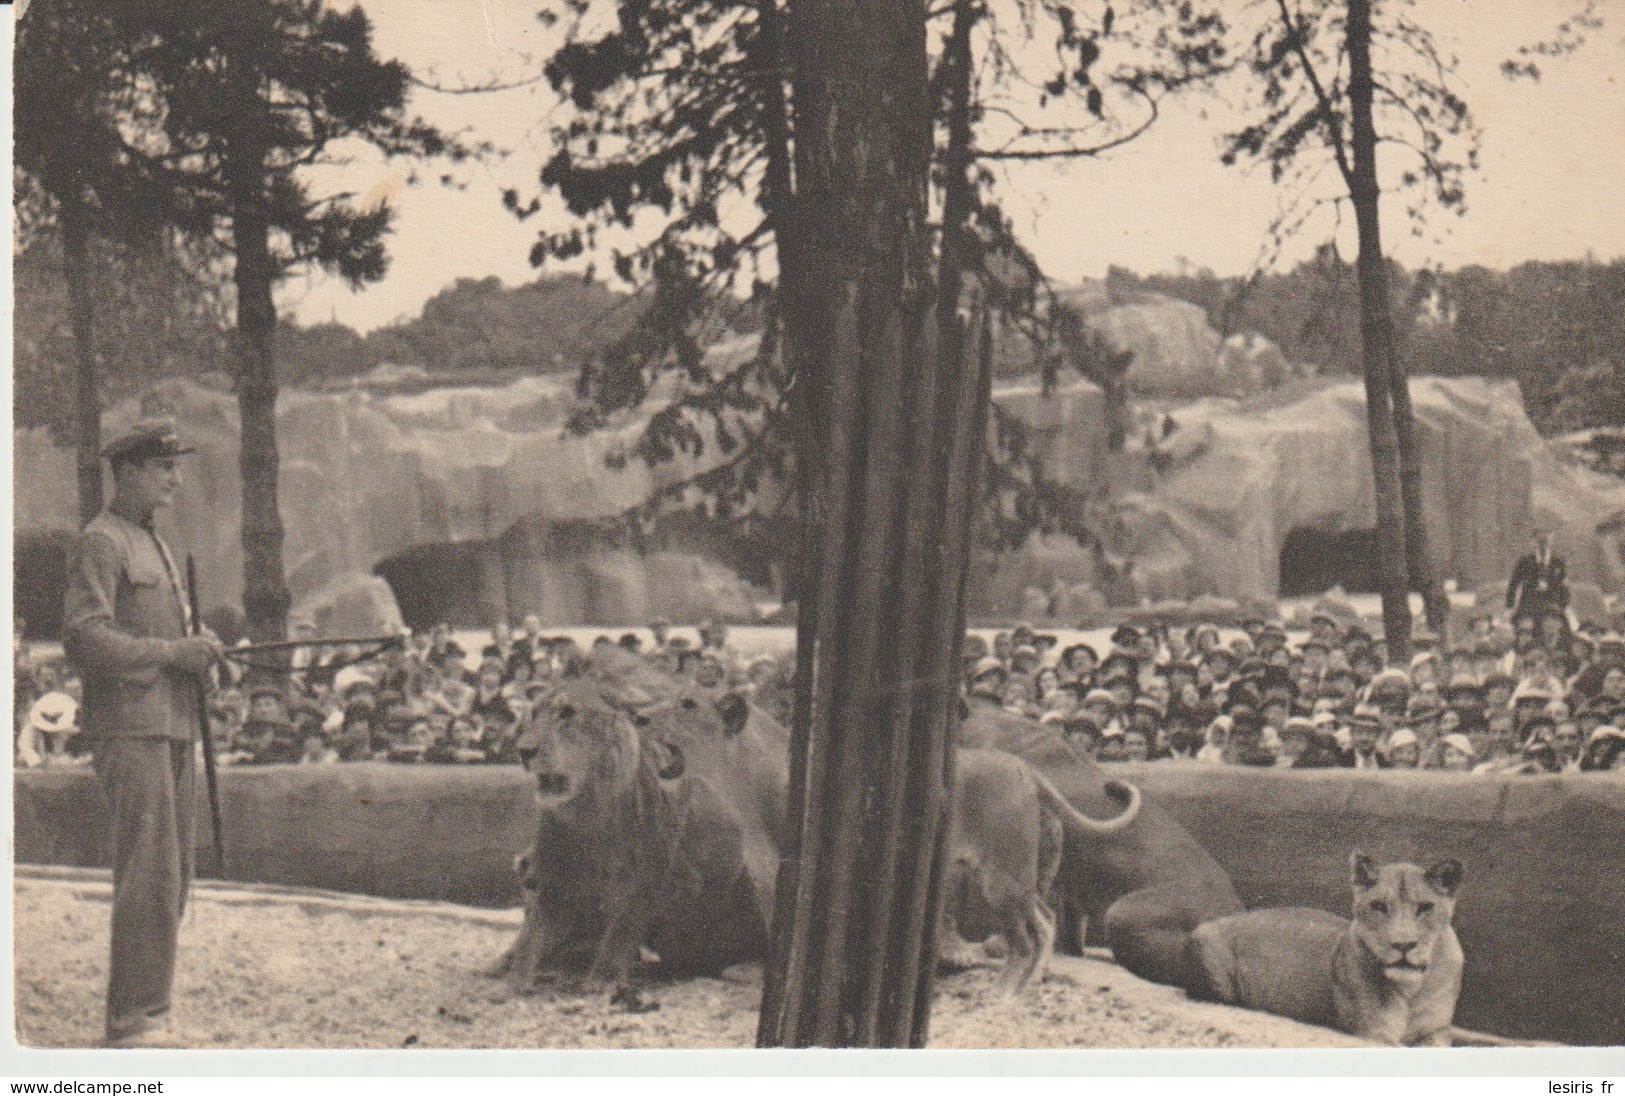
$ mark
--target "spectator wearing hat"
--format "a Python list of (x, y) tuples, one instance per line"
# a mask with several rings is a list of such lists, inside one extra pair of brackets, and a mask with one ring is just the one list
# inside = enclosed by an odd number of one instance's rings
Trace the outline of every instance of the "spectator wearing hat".
[(1222, 648), (1222, 640), (1218, 628), (1210, 624), (1202, 624), (1195, 627), (1192, 633), (1192, 645), (1196, 658), (1199, 662), (1209, 652)]
[(1032, 678), (1024, 672), (1012, 672), (1005, 681), (1001, 694), (1002, 707), (1010, 713), (1034, 719), (1042, 714), (1036, 703)]
[(1335, 716), (1330, 711), (1322, 711), (1311, 717), (1311, 735), (1303, 751), (1293, 762), (1293, 767), (1298, 769), (1319, 768), (1341, 768), (1344, 762), (1344, 749), (1338, 738), (1338, 724)]
[(1513, 692), (1517, 683), (1511, 675), (1501, 670), (1496, 670), (1485, 676), (1481, 685), (1483, 705), (1487, 713), (1499, 709), (1511, 710)]
[(1209, 723), (1204, 734), (1204, 743), (1194, 759), (1200, 763), (1218, 765), (1228, 763), (1231, 720), (1230, 715), (1218, 715)]
[(1087, 691), (1081, 703), (1080, 713), (1092, 720), (1103, 734), (1109, 728), (1118, 723), (1119, 709), (1116, 696), (1111, 692), (1101, 687)]
[(485, 736), (478, 719), (471, 717), (457, 717), (451, 721), (446, 735), (435, 739), (424, 751), (423, 762), (433, 764), (484, 764), (490, 757), (484, 747)]
[(977, 664), (989, 654), (987, 642), (980, 636), (968, 632), (963, 638), (960, 650), (960, 657), (963, 677), (967, 687)]
[[(671, 623), (666, 617), (657, 617), (649, 622), (649, 628), (651, 635), (651, 646), (648, 653), (652, 657), (664, 651), (669, 640)], [(531, 620), (536, 618), (527, 618), (527, 623)], [(540, 626), (538, 621), (537, 628), (539, 633)]]
[(1261, 716), (1255, 709), (1244, 705), (1239, 705), (1231, 709), (1228, 763), (1252, 767), (1273, 767), (1276, 762), (1275, 753), (1264, 745), (1264, 734), (1265, 726)]
[(180, 483), (177, 457), (194, 451), (179, 440), (172, 420), (144, 420), (104, 449), (114, 483), (112, 501), (79, 535), (69, 555), (63, 621), (63, 648), (85, 688), (79, 716), (111, 808), (110, 854), (114, 879), (111, 952), (105, 1022), (107, 1042), (116, 1046), (173, 1046), (187, 1043), (171, 1029), (171, 993), (180, 926), (193, 869), (195, 795), (194, 756), (207, 673), (220, 659), (223, 645), (210, 634), (196, 635), (176, 561), (153, 527), (155, 512), (172, 502)]
[(1024, 643), (1013, 648), (1010, 660), (1010, 667), (1013, 673), (1028, 675), (1029, 679), (1040, 667), (1041, 657), (1036, 647), (1030, 644)]
[(1463, 733), (1474, 734), (1482, 731), (1485, 719), (1485, 711), (1482, 688), (1471, 679), (1459, 678), (1450, 682), (1445, 694), (1445, 701), (1449, 710), (1455, 713)]
[(1557, 771), (1564, 772), (1579, 772), (1584, 741), (1576, 721), (1570, 718), (1558, 718), (1550, 733), (1550, 741), (1554, 751)]
[(1482, 640), (1475, 643), (1472, 649), (1472, 660), (1473, 674), (1482, 684), (1500, 670), (1501, 654), (1494, 642), (1490, 640)]
[(1204, 690), (1204, 697), (1211, 697), (1214, 693), (1227, 691), (1235, 670), (1236, 658), (1232, 652), (1222, 647), (1216, 647), (1206, 652), (1198, 665), (1198, 683)]
[(1142, 636), (1140, 631), (1131, 625), (1124, 624), (1116, 628), (1110, 635), (1111, 649), (1107, 655), (1120, 654), (1136, 662), (1142, 658), (1140, 647)]
[(1535, 741), (1546, 742), (1549, 746), (1553, 734), (1557, 726), (1557, 720), (1549, 711), (1543, 709), (1530, 715), (1520, 729), (1524, 746)]
[(1079, 693), (1075, 686), (1059, 685), (1050, 691), (1041, 704), (1042, 718), (1055, 722), (1062, 722), (1076, 711), (1080, 700)]
[(1390, 767), (1378, 747), (1382, 731), (1382, 719), (1380, 711), (1370, 704), (1361, 704), (1356, 706), (1349, 720), (1348, 728), (1350, 732), (1351, 745), (1343, 766), (1359, 770), (1385, 768)]
[(1585, 700), (1599, 699), (1614, 709), (1625, 705), (1625, 668), (1607, 661), (1600, 655), (1577, 675), (1570, 689), (1570, 694)]
[(1580, 764), (1581, 771), (1607, 771), (1625, 769), (1625, 731), (1610, 724), (1603, 724), (1591, 731)]
[(1135, 727), (1131, 727), (1124, 730), (1122, 738), (1123, 760), (1131, 762), (1144, 762), (1149, 759), (1150, 743), (1145, 732)]
[(1088, 644), (1080, 642), (1069, 646), (1063, 650), (1060, 664), (1066, 675), (1071, 680), (1089, 687), (1093, 685), (1093, 679), (1099, 660), (1094, 648)]
[(80, 732), (78, 699), (74, 694), (79, 687), (76, 679), (37, 697), (30, 705), (16, 744), (16, 760), (19, 767), (39, 767), (70, 760), (68, 742)]
[(1610, 708), (1616, 712), (1625, 707), (1625, 670), (1618, 667), (1612, 667), (1603, 675), (1597, 695), (1598, 700), (1607, 703)]
[(1100, 762), (1107, 763), (1124, 761), (1126, 757), (1125, 731), (1122, 726), (1113, 723), (1102, 730), (1101, 741), (1097, 758)]
[(1543, 735), (1529, 739), (1523, 747), (1520, 754), (1493, 770), (1498, 773), (1508, 775), (1546, 775), (1559, 771), (1556, 753), (1550, 741)]
[(1358, 681), (1364, 684), (1374, 679), (1383, 670), (1383, 662), (1377, 648), (1367, 644), (1353, 649), (1349, 655), (1349, 664)]
[(1102, 739), (1102, 729), (1091, 717), (1080, 712), (1063, 721), (1063, 732), (1068, 746), (1080, 756), (1092, 759), (1098, 758)]
[(1291, 705), (1287, 695), (1283, 695), (1273, 689), (1265, 693), (1261, 699), (1259, 711), (1265, 728), (1266, 739), (1273, 735), (1278, 743), (1278, 736), (1290, 717)]
[(258, 718), (251, 715), (244, 723), (239, 735), (239, 756), (232, 758), (234, 763), (248, 765), (294, 764), (298, 762), (303, 752), (302, 738), (298, 729), (287, 717)]
[(1265, 625), (1254, 640), (1258, 655), (1268, 663), (1275, 653), (1286, 651), (1288, 638), (1286, 630), (1278, 624), (1271, 623)]
[(1277, 753), (1276, 766), (1286, 768), (1296, 767), (1299, 760), (1307, 751), (1314, 732), (1314, 727), (1310, 718), (1299, 716), (1290, 716), (1279, 730), (1278, 739), (1280, 746)]
[(1421, 764), (1421, 746), (1418, 736), (1408, 728), (1400, 728), (1392, 733), (1387, 741), (1386, 756), (1390, 768), (1402, 769), (1417, 769)]
[(329, 745), (327, 738), (319, 727), (310, 727), (305, 730), (301, 746), (301, 751), (296, 763), (301, 764), (336, 764), (340, 759), (338, 752)]
[(418, 716), (410, 721), (398, 736), (394, 736), (388, 746), (386, 757), (389, 762), (412, 764), (426, 762), (429, 751), (434, 745), (438, 737), (431, 719), (425, 716)]
[(969, 691), (971, 697), (985, 700), (995, 705), (1003, 705), (1003, 687), (1009, 675), (1004, 663), (994, 656), (988, 656), (981, 660), (973, 670)]
[(1553, 667), (1552, 657), (1546, 650), (1537, 647), (1531, 649), (1523, 655), (1520, 661), (1518, 674), (1521, 685), (1538, 689), (1553, 697), (1562, 697), (1567, 693), (1560, 675)]
[(1416, 733), (1424, 751), (1430, 747), (1438, 732), (1438, 722), (1445, 709), (1444, 703), (1438, 694), (1430, 689), (1413, 693), (1406, 707), (1405, 726)]
[(1166, 714), (1166, 707), (1154, 697), (1143, 694), (1134, 698), (1128, 710), (1128, 724), (1125, 730), (1136, 730), (1144, 737), (1148, 747), (1155, 741)]
[(353, 701), (345, 707), (335, 744), (339, 760), (345, 762), (370, 760), (383, 750), (381, 744), (376, 741), (374, 735), (375, 706), (369, 702)]
[(1611, 722), (1613, 708), (1603, 697), (1595, 697), (1579, 707), (1574, 713), (1574, 719), (1578, 725), (1581, 739), (1589, 742), (1589, 737), (1596, 727)]
[(1197, 729), (1204, 724), (1197, 710), (1175, 703), (1169, 707), (1167, 716), (1159, 730), (1152, 754), (1154, 758), (1173, 760), (1194, 760), (1203, 743)]
[(1557, 696), (1540, 683), (1521, 682), (1511, 695), (1511, 703), (1514, 716), (1514, 729), (1522, 739), (1527, 739), (1529, 732), (1529, 724), (1538, 715), (1544, 714), (1546, 708)]
[(1465, 734), (1451, 733), (1441, 737), (1439, 744), (1439, 759), (1437, 767), (1445, 771), (1458, 772), (1468, 772), (1473, 770), (1475, 759), (1475, 750), (1470, 740)]
[(1417, 652), (1410, 661), (1409, 676), (1412, 685), (1419, 689), (1427, 685), (1438, 686), (1440, 662), (1438, 652), (1433, 650)]
[(1311, 610), (1310, 621), (1311, 638), (1330, 647), (1338, 647), (1341, 639), (1341, 623), (1326, 604), (1318, 604)]

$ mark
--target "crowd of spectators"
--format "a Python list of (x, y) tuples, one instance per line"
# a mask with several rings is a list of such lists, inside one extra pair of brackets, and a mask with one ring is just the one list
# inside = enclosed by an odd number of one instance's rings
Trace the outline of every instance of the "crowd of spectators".
[[(499, 624), (479, 652), (465, 650), (445, 623), (374, 652), (359, 645), (296, 647), (286, 670), (268, 664), (262, 656), (229, 659), (209, 702), (211, 737), (221, 765), (316, 764), (363, 760), (415, 763), (484, 764), (518, 762), (517, 739), (529, 711), (553, 678), (572, 673), (587, 654), (571, 635), (545, 635), (534, 615), (517, 631)], [(14, 630), (16, 701), (14, 756), (21, 767), (89, 763), (88, 751), (78, 736), (77, 713), (80, 687), (64, 660), (32, 658), (19, 628)], [(596, 639), (654, 658), (703, 686), (724, 686), (736, 679), (739, 665), (724, 643), (724, 626), (702, 624), (698, 646), (656, 622), (651, 650), (635, 631)]]
[(1281, 624), (1251, 618), (1228, 640), (1210, 623), (1185, 628), (1119, 626), (1104, 652), (1084, 642), (1060, 647), (1055, 637), (1023, 628), (995, 635), (990, 645), (968, 636), (966, 676), (971, 700), (1058, 725), (1074, 750), (1105, 762), (1176, 760), (1261, 767), (1430, 768), (1467, 772), (1541, 773), (1625, 769), (1625, 638), (1598, 625), (1574, 630), (1563, 615), (1525, 616), (1509, 627), (1486, 613), (1472, 617), (1464, 635), (1447, 645), (1423, 631), (1409, 665), (1388, 666), (1384, 648), (1356, 617), (1328, 602), (1313, 610), (1307, 635), (1295, 643)]
[[(1222, 630), (1215, 624), (1120, 626), (1100, 648), (1025, 627), (964, 638), (966, 700), (1053, 724), (1077, 752), (1104, 762), (1162, 760), (1263, 767), (1428, 768), (1469, 772), (1536, 773), (1625, 769), (1625, 638), (1597, 623), (1574, 628), (1562, 613), (1522, 614), (1513, 623), (1485, 612), (1470, 618), (1448, 644), (1423, 632), (1409, 665), (1387, 666), (1384, 647), (1348, 607), (1325, 600), (1311, 611), (1307, 633), (1259, 618)], [(465, 650), (443, 624), (375, 654), (339, 647), (301, 648), (288, 672), (246, 680), (237, 661), (209, 702), (219, 763), (233, 765), (371, 760), (460, 764), (515, 763), (519, 728), (552, 679), (573, 673), (587, 653), (570, 635), (546, 635), (533, 616), (517, 631), (498, 625), (480, 651)], [(701, 625), (697, 642), (657, 621), (649, 629), (597, 637), (656, 662), (701, 688), (742, 690), (776, 715), (786, 717), (792, 659), (764, 654), (745, 660), (730, 646), (724, 625)], [(18, 653), (16, 757), (20, 765), (83, 763), (74, 720), (79, 687), (60, 662), (26, 663), (20, 635), (13, 635)]]

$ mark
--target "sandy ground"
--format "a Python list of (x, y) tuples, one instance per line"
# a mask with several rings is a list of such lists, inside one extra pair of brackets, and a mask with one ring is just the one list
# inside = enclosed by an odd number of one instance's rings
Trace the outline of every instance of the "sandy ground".
[[(723, 977), (652, 983), (643, 991), (654, 1010), (634, 1014), (598, 995), (558, 988), (522, 997), (480, 972), (501, 955), (520, 923), (518, 911), (493, 911), (272, 888), (255, 889), (199, 884), (187, 913), (176, 990), (176, 1010), (183, 1025), (206, 1045), (219, 1048), (728, 1048), (753, 1046), (761, 971), (751, 966), (730, 969)], [(941, 978), (933, 1015), (934, 1048), (1144, 1047), (1329, 1047), (1362, 1045), (1345, 1035), (1243, 1010), (1190, 1001), (1179, 991), (1146, 983), (1104, 960), (1057, 956), (1043, 982), (1006, 1001), (993, 992), (995, 971), (974, 970)], [(38, 1047), (93, 1047), (100, 1037), (110, 898), (106, 874), (19, 868), (14, 887), (17, 1039)]]

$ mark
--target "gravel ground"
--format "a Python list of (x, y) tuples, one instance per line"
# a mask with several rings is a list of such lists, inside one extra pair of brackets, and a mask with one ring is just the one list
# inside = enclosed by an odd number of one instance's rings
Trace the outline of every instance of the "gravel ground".
[[(480, 975), (505, 949), (519, 924), (518, 911), (486, 911), (311, 892), (210, 886), (196, 888), (183, 930), (175, 1003), (181, 1023), (208, 1046), (232, 1048), (733, 1048), (753, 1045), (761, 972), (754, 966), (734, 968), (722, 976), (651, 984), (643, 993), (655, 1010), (632, 1014), (601, 995), (555, 990), (515, 997), (502, 981)], [(933, 1014), (934, 1048), (1026, 1048), (1325, 1047), (1362, 1045), (1343, 1034), (1237, 1009), (1191, 1001), (1178, 991), (1139, 980), (1107, 961), (1057, 956), (1044, 980), (1013, 1000), (994, 994), (994, 971), (974, 970), (941, 978)], [(25, 1046), (88, 1047), (99, 1041), (111, 891), (104, 873), (49, 873), (19, 867), (14, 889), (17, 1039)]]

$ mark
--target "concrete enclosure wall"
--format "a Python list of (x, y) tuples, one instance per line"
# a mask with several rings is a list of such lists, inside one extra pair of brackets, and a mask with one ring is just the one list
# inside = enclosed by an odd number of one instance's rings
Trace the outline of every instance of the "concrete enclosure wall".
[[(1430, 773), (1280, 772), (1165, 764), (1120, 767), (1123, 774), (1175, 814), (1228, 870), (1247, 906), (1306, 905), (1348, 915), (1348, 853), (1357, 847), (1384, 861), (1458, 859), (1466, 866), (1455, 921), (1468, 961), (1458, 1024), (1506, 1036), (1598, 1045), (1625, 1045), (1625, 781), (1606, 775), (1492, 778)], [(530, 781), (518, 768), (354, 765), (224, 770), (221, 777), (229, 878), (489, 906), (518, 904), (510, 860), (533, 839), (534, 813)], [(92, 772), (60, 769), (19, 772), (15, 779), (15, 856), (19, 862), (87, 866), (106, 865), (106, 803)], [(207, 825), (199, 825), (199, 864), (211, 875)]]
[(1246, 906), (1310, 906), (1350, 915), (1349, 853), (1358, 847), (1381, 861), (1407, 860), (1426, 865), (1449, 857), (1463, 862), (1466, 877), (1456, 903), (1455, 926), (1468, 962), (1457, 1025), (1511, 1037), (1545, 1039), (1588, 1045), (1625, 1045), (1625, 781), (1611, 774), (1495, 778), (1426, 772), (1367, 773), (1226, 769), (1166, 764), (1123, 766), (1125, 776), (1173, 813), (1227, 870)]

